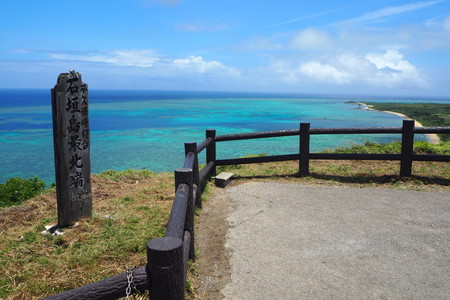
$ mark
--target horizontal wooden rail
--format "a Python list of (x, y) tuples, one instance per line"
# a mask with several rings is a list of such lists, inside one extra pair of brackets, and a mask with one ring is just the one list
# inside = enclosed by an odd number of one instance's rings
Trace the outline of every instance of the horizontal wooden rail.
[[(401, 154), (372, 154), (340, 153), (309, 153), (309, 159), (334, 160), (401, 160)], [(218, 160), (216, 162), (218, 166), (259, 163), (274, 162), (297, 160), (302, 156), (298, 154), (290, 154), (286, 155), (266, 156), (256, 157), (238, 158)], [(412, 159), (415, 161), (430, 161), (445, 162), (450, 161), (450, 156), (446, 155), (412, 155)]]
[(361, 128), (315, 128), (309, 130), (309, 134), (397, 134), (402, 133), (402, 127), (363, 127)]
[(299, 154), (290, 154), (286, 155), (266, 156), (239, 158), (216, 160), (217, 167), (218, 166), (230, 165), (243, 164), (259, 163), (270, 162), (276, 162), (283, 161), (298, 160), (299, 158)]
[(310, 159), (334, 160), (401, 160), (401, 154), (370, 154), (348, 153), (310, 153), (309, 156)]
[[(309, 130), (309, 134), (396, 134), (403, 133), (403, 127), (362, 127), (360, 128), (315, 128)], [(413, 133), (450, 133), (450, 127), (414, 127)]]
[(209, 137), (210, 138), (206, 138), (205, 140), (198, 144), (197, 149), (197, 153), (199, 153), (209, 146), (213, 141), (213, 138)]
[(251, 139), (266, 138), (275, 137), (292, 136), (299, 135), (299, 130), (297, 129), (293, 129), (291, 130), (267, 131), (266, 132), (244, 133), (240, 134), (222, 135), (216, 137), (216, 142), (229, 141), (240, 140)]
[(450, 162), (450, 155), (446, 155), (424, 154), (415, 154), (413, 155), (412, 156), (414, 161), (427, 161), (446, 162)]
[(450, 134), (450, 127), (415, 127), (414, 129), (414, 133), (422, 133), (426, 134), (427, 133), (446, 134)]
[[(372, 154), (340, 153), (310, 153), (309, 156), (310, 159), (335, 160), (401, 160), (402, 157), (401, 154)], [(427, 154), (429, 155), (421, 154), (412, 154), (411, 157), (413, 161), (427, 161), (446, 162), (450, 162), (450, 155), (443, 155)]]
[[(70, 290), (45, 298), (47, 300), (103, 300), (114, 299), (126, 296), (126, 289), (128, 285), (127, 276), (126, 272), (112, 277)], [(149, 284), (145, 267), (141, 267), (133, 270), (133, 281), (137, 290), (142, 292), (148, 290)], [(132, 294), (136, 293), (136, 291), (132, 289)]]
[[(319, 135), (320, 134), (400, 134), (404, 131), (402, 127), (362, 127), (360, 128), (317, 128), (309, 129), (309, 134)], [(291, 130), (268, 131), (264, 132), (248, 133), (225, 135), (220, 135), (216, 137), (216, 142), (231, 141), (250, 139), (293, 136), (300, 135), (300, 129), (293, 129)], [(450, 127), (418, 127), (413, 129), (414, 133), (450, 133)]]
[(215, 165), (215, 163), (214, 162), (210, 162), (200, 171), (199, 176), (201, 185), (206, 179)]
[(181, 239), (183, 239), (186, 214), (187, 205), (188, 205), (189, 190), (189, 186), (186, 184), (180, 184), (177, 189), (174, 200), (172, 206), (171, 215), (170, 213), (169, 221), (166, 228), (166, 236), (171, 237), (175, 237)]

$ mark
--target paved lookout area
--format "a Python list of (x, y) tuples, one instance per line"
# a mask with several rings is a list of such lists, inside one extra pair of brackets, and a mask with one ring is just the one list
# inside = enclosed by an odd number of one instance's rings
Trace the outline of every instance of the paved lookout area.
[(322, 186), (308, 186), (288, 184), (252, 182), (226, 188), (225, 193), (228, 200), (234, 202), (236, 209), (226, 218), (230, 225), (225, 246), (230, 251), (231, 278), (222, 291), (226, 299), (450, 299), (450, 192), (426, 192), (371, 188), (349, 188)]

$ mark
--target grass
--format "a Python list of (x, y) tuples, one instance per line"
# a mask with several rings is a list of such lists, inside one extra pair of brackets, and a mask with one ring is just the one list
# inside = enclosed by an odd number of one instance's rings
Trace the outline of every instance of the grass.
[[(93, 201), (94, 209), (92, 219), (81, 220), (76, 227), (65, 229), (64, 235), (57, 237), (41, 234), (45, 225), (57, 224), (55, 192), (47, 192), (18, 206), (0, 209), (0, 230), (2, 238), (0, 242), (0, 267), (4, 276), (0, 279), (0, 299), (38, 299), (125, 272), (127, 268), (136, 265), (141, 266), (146, 263), (146, 243), (154, 238), (163, 236), (173, 198), (173, 175), (166, 173), (156, 174), (152, 172), (131, 170), (122, 172), (109, 171), (93, 177)], [(152, 190), (152, 196), (147, 192)]]
[[(349, 147), (330, 149), (323, 151), (326, 153), (362, 153), (393, 154), (401, 152), (401, 141), (396, 141), (391, 143), (386, 144), (382, 144), (370, 142), (366, 142), (361, 145), (353, 145)], [(442, 142), (438, 145), (428, 143), (424, 141), (415, 141), (413, 147), (414, 153), (423, 154), (429, 154), (450, 155), (450, 142)]]

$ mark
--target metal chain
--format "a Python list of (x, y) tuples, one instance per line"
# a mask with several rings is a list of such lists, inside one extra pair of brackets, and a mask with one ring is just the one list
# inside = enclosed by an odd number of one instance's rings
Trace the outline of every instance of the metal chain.
[(126, 270), (127, 282), (128, 284), (126, 290), (126, 300), (129, 300), (132, 290), (132, 288), (136, 290), (136, 287), (133, 281), (133, 273), (137, 266), (134, 266)]

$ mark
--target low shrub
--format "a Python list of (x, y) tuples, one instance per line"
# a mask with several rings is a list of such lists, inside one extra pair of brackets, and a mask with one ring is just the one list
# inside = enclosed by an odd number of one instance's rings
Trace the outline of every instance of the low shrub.
[(36, 196), (43, 192), (46, 187), (45, 182), (37, 177), (25, 179), (15, 177), (7, 180), (5, 184), (0, 184), (0, 207), (10, 206), (19, 204), (26, 200), (27, 200)]

